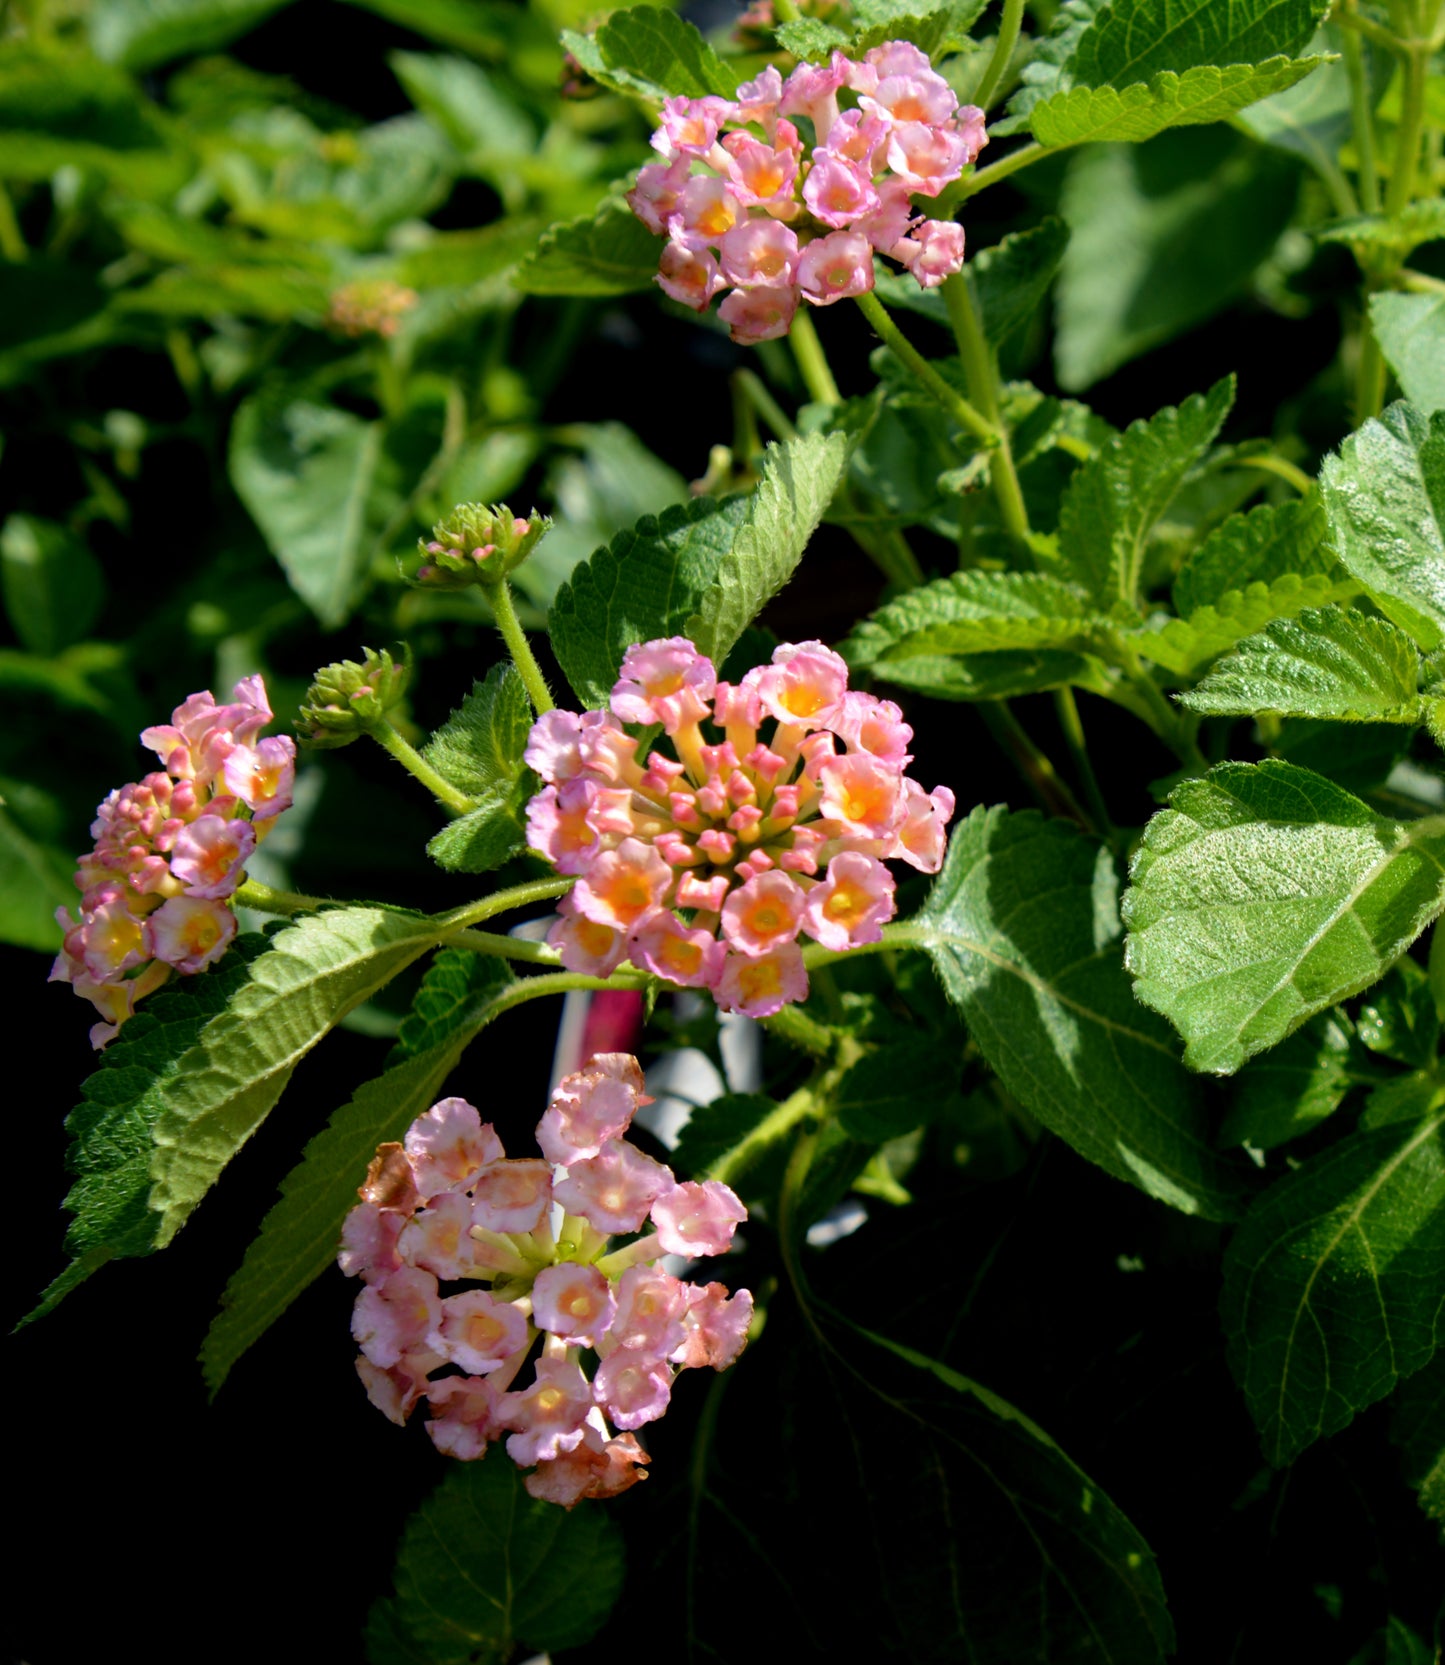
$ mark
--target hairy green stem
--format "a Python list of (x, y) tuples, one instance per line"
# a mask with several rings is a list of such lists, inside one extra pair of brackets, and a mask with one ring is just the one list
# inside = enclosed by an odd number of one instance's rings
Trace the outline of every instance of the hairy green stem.
[(558, 897), (570, 890), (576, 881), (571, 877), (538, 879), (497, 892), (436, 917), (436, 922), (445, 928), (459, 930), (483, 923), (499, 914)]
[(811, 401), (832, 405), (841, 404), (842, 398), (833, 376), (810, 313), (806, 306), (799, 306), (787, 337)]
[(1307, 495), (1315, 486), (1314, 480), (1294, 464), (1284, 458), (1272, 455), (1237, 458), (1233, 466), (1244, 468), (1251, 468), (1271, 473), (1284, 480), (1302, 495)]
[(257, 880), (248, 878), (238, 886), (233, 899), (237, 904), (261, 912), (284, 916), (306, 911), (312, 911), (329, 904), (327, 899), (276, 889)]
[(991, 426), (997, 443), (989, 458), (990, 478), (1005, 527), (1016, 542), (1025, 543), (1029, 533), (1029, 521), (1000, 404), (997, 359), (985, 336), (979, 312), (965, 273), (959, 272), (945, 280), (943, 292), (970, 397)]
[(985, 445), (993, 448), (998, 442), (998, 431), (968, 400), (951, 387), (907, 340), (874, 294), (864, 293), (854, 298), (875, 331), (888, 347), (943, 408)]
[(539, 665), (532, 651), (517, 616), (509, 585), (505, 579), (493, 586), (489, 586), (487, 592), (495, 618), (514, 664), (519, 672), (534, 710), (539, 717), (554, 708), (554, 703)]
[(756, 412), (779, 440), (788, 441), (797, 438), (796, 427), (779, 405), (770, 391), (755, 372), (745, 369), (734, 373), (733, 381)]
[(1445, 280), (1406, 267), (1398, 275), (1398, 280), (1402, 287), (1410, 292), (1429, 293), (1445, 293)]
[(974, 103), (986, 112), (1005, 77), (1019, 36), (1025, 0), (1004, 0), (1004, 8), (992, 56), (981, 80), (973, 95)]
[(1355, 426), (1360, 426), (1367, 420), (1378, 415), (1383, 407), (1386, 383), (1386, 364), (1369, 315), (1367, 290), (1361, 311), (1359, 356), (1356, 374), (1356, 394), (1354, 414)]
[(557, 968), (561, 967), (561, 960), (557, 950), (542, 942), (472, 929), (466, 929), (447, 935), (446, 946), (462, 949), (486, 957), (494, 957)]
[(792, 1045), (819, 1058), (827, 1058), (833, 1053), (838, 1039), (837, 1032), (816, 1020), (802, 1008), (795, 1005), (783, 1006), (777, 1013), (760, 1020), (763, 1026)]
[(1425, 111), (1425, 95), (1430, 56), (1428, 43), (1412, 41), (1403, 62), (1403, 80), (1401, 119), (1396, 135), (1395, 159), (1385, 196), (1385, 211), (1390, 217), (1398, 214), (1415, 198)]
[(368, 733), (423, 785), (454, 815), (464, 814), (476, 807), (474, 801), (442, 777), (392, 725), (383, 718), (367, 729)]
[(976, 703), (974, 708), (995, 739), (1011, 758), (1043, 808), (1051, 815), (1074, 820), (1083, 830), (1092, 833), (1099, 832), (1047, 756), (1022, 726), (1005, 700), (984, 700)]
[(1356, 154), (1360, 204), (1366, 213), (1374, 214), (1379, 211), (1380, 199), (1377, 169), (1373, 112), (1371, 108), (1363, 55), (1359, 39), (1351, 30), (1342, 30), (1342, 50), (1349, 83), (1352, 126)]
[(778, 1105), (741, 1140), (708, 1168), (706, 1177), (727, 1182), (748, 1165), (755, 1154), (767, 1148), (792, 1128), (818, 1114), (814, 1085), (810, 1082)]
[(1057, 147), (1048, 147), (1032, 141), (998, 161), (983, 168), (961, 181), (956, 189), (958, 201), (970, 198), (1014, 173), (1054, 153)]
[(1117, 849), (1117, 835), (1088, 753), (1086, 737), (1072, 688), (1066, 686), (1054, 691), (1055, 706), (1070, 754), (1082, 783), (1096, 830), (1101, 838), (1113, 849)]
[(1354, 31), (1387, 50), (1397, 55), (1401, 52), (1401, 43), (1395, 34), (1358, 12), (1352, 1), (1338, 9), (1332, 19), (1348, 31)]

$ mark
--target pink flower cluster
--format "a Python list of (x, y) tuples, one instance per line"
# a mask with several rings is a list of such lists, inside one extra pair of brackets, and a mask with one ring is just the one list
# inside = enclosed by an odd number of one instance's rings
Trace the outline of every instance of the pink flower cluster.
[[(366, 1282), (355, 1304), (351, 1330), (362, 1351), (356, 1365), (372, 1403), (401, 1425), (424, 1396), (431, 1414), (427, 1429), (438, 1450), (460, 1459), (480, 1459), (492, 1441), (503, 1439), (532, 1496), (571, 1507), (582, 1498), (614, 1496), (641, 1479), (649, 1458), (633, 1431), (665, 1414), (677, 1370), (707, 1365), (721, 1371), (736, 1359), (746, 1342), (753, 1301), (749, 1292), (684, 1282), (653, 1263), (666, 1254), (695, 1258), (724, 1253), (747, 1210), (721, 1182), (683, 1183), (623, 1137), (644, 1096), (641, 1068), (630, 1054), (598, 1054), (559, 1084), (536, 1131), (544, 1159), (508, 1159), (494, 1130), (464, 1099), (447, 1097), (414, 1121), (402, 1144), (382, 1144), (343, 1231), (339, 1264)], [(513, 1387), (540, 1338), (531, 1381)], [(441, 1285), (490, 1284), (443, 1295)], [(644, 1233), (613, 1250), (610, 1236)], [(590, 1379), (583, 1366), (589, 1352), (599, 1361)]]
[[(772, 65), (729, 100), (716, 96), (668, 99), (651, 144), (666, 160), (643, 167), (627, 201), (649, 230), (668, 238), (656, 280), (669, 296), (701, 312), (719, 291), (732, 287), (718, 310), (735, 340), (746, 345), (786, 335), (801, 299), (817, 307), (873, 289), (875, 252), (906, 265), (923, 287), (934, 287), (963, 266), (965, 236), (960, 225), (914, 213), (913, 196), (935, 197), (972, 162), (986, 141), (983, 111), (964, 106), (918, 47), (894, 40), (871, 50), (858, 62), (835, 50), (827, 66), (800, 63), (785, 81)], [(792, 117), (809, 124), (814, 140), (808, 149)], [(841, 107), (843, 93), (855, 95), (855, 107)]]
[[(941, 866), (955, 796), (943, 786), (928, 794), (905, 773), (912, 731), (896, 705), (847, 688), (847, 664), (819, 641), (784, 645), (734, 686), (718, 681), (712, 662), (682, 637), (629, 647), (607, 712), (548, 711), (533, 727), (524, 760), (548, 783), (528, 807), (529, 844), (578, 882), (559, 904), (560, 918), (549, 937), (568, 969), (604, 977), (626, 959), (677, 985), (709, 989), (721, 1008), (760, 1018), (807, 996), (800, 934), (838, 951), (878, 941), (895, 908), (893, 878), (883, 861), (898, 858), (930, 874)], [(663, 725), (675, 756), (654, 749), (640, 765), (625, 724)]]
[(259, 675), (238, 681), (229, 704), (218, 706), (209, 691), (192, 695), (172, 713), (172, 723), (145, 729), (140, 742), (157, 753), (165, 767), (110, 793), (90, 828), (95, 848), (82, 859), (74, 879), (82, 894), (78, 920), (62, 907), (56, 917), (66, 935), (50, 979), (67, 982), (108, 1020), (92, 1027), (91, 1043), (99, 1049), (112, 1039), (143, 997), (161, 985), (173, 970), (186, 975), (202, 972), (223, 954), (238, 928), (230, 903), (251, 853), (291, 801), (296, 747), (290, 737), (257, 738), (273, 717)]

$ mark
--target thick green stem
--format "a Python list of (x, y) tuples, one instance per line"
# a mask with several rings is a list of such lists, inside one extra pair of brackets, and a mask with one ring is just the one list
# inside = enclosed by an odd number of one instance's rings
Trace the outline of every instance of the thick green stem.
[(1047, 147), (1032, 141), (998, 161), (979, 170), (959, 183), (954, 189), (957, 194), (956, 200), (965, 200), (1008, 177), (1015, 172), (1055, 153), (1055, 147)]
[(800, 1007), (792, 1005), (781, 1008), (776, 1014), (759, 1020), (763, 1026), (790, 1044), (819, 1058), (829, 1057), (834, 1050), (838, 1037), (837, 1032), (818, 1021)]
[(708, 1168), (706, 1177), (727, 1183), (731, 1177), (744, 1169), (756, 1154), (761, 1153), (794, 1127), (818, 1114), (813, 1084), (802, 1087), (781, 1103), (750, 1131), (748, 1135)]
[(472, 799), (441, 776), (390, 723), (382, 719), (366, 731), (421, 783), (454, 815), (464, 814), (476, 807)]
[(554, 703), (539, 665), (531, 649), (516, 613), (509, 586), (504, 579), (487, 590), (495, 618), (512, 659), (521, 676), (535, 713), (539, 717), (554, 708)]
[(1361, 312), (1359, 356), (1356, 377), (1355, 426), (1360, 426), (1367, 420), (1378, 415), (1383, 407), (1386, 383), (1386, 364), (1369, 316), (1367, 291)]
[(1004, 0), (1004, 8), (992, 57), (973, 96), (975, 103), (986, 112), (1004, 80), (1018, 40), (1024, 8), (1024, 0)]
[(497, 957), (556, 968), (562, 964), (558, 951), (544, 943), (497, 933), (468, 929), (449, 935), (446, 939), (446, 946), (473, 952), (484, 957)]
[(733, 380), (758, 416), (765, 422), (778, 440), (787, 441), (797, 438), (796, 427), (778, 404), (760, 377), (750, 370), (744, 369), (735, 373)]
[(536, 902), (555, 898), (566, 893), (576, 882), (574, 878), (548, 878), (531, 881), (497, 892), (436, 917), (436, 922), (447, 930), (460, 930), (483, 923), (499, 914), (531, 905)]
[(1083, 785), (1096, 830), (1101, 838), (1113, 848), (1117, 848), (1117, 835), (1088, 753), (1087, 742), (1072, 688), (1066, 686), (1055, 691), (1055, 706), (1070, 754)]
[(306, 911), (313, 911), (328, 904), (326, 899), (277, 889), (250, 878), (243, 881), (234, 894), (236, 904), (261, 912), (284, 916)]
[(1345, 28), (1342, 32), (1342, 50), (1349, 83), (1353, 135), (1356, 154), (1360, 203), (1366, 213), (1374, 214), (1379, 211), (1380, 199), (1376, 160), (1375, 131), (1363, 56), (1359, 38), (1350, 30)]
[(788, 339), (811, 401), (831, 405), (840, 404), (842, 400), (807, 306), (800, 306), (793, 319)]
[(1272, 454), (1238, 458), (1234, 466), (1242, 468), (1251, 468), (1271, 473), (1284, 480), (1302, 495), (1306, 495), (1314, 488), (1315, 482), (1302, 470), (1284, 458)]
[(888, 347), (942, 407), (986, 446), (993, 447), (998, 443), (998, 431), (973, 405), (946, 382), (901, 333), (883, 306), (871, 292), (853, 297), (876, 332)]
[(1398, 280), (1401, 286), (1408, 291), (1422, 293), (1445, 293), (1445, 280), (1406, 267), (1398, 275)]
[(1011, 758), (1033, 791), (1041, 806), (1051, 815), (1074, 820), (1084, 831), (1102, 833), (1094, 825), (1050, 760), (1014, 716), (1006, 700), (984, 700), (976, 703), (975, 708), (986, 727)]
[(1018, 542), (1025, 543), (1029, 533), (1029, 521), (999, 400), (999, 381), (996, 357), (985, 336), (980, 318), (966, 275), (960, 271), (944, 281), (943, 291), (969, 393), (991, 427), (998, 443), (989, 458), (990, 478), (1005, 527)]
[(1396, 54), (1401, 50), (1400, 43), (1396, 36), (1388, 30), (1360, 13), (1350, 4), (1338, 10), (1331, 19), (1338, 23), (1347, 31), (1355, 31), (1384, 49)]
[(1385, 198), (1385, 212), (1391, 216), (1399, 214), (1415, 197), (1425, 112), (1425, 95), (1430, 56), (1428, 45), (1423, 42), (1412, 42), (1403, 62), (1404, 79), (1400, 125), (1397, 130), (1395, 159)]

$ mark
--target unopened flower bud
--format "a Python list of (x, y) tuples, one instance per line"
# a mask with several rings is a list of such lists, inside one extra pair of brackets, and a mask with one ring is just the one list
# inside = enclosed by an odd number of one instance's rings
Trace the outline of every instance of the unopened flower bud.
[(515, 516), (506, 505), (462, 504), (434, 526), (431, 540), (419, 540), (421, 563), (413, 581), (426, 587), (461, 588), (473, 584), (496, 585), (528, 556), (553, 523), (548, 517), (534, 513), (528, 518)]
[(362, 662), (342, 661), (319, 669), (298, 714), (297, 732), (304, 745), (322, 749), (344, 746), (385, 720), (387, 712), (402, 702), (411, 672), (408, 663), (395, 663), (388, 652), (367, 649)]

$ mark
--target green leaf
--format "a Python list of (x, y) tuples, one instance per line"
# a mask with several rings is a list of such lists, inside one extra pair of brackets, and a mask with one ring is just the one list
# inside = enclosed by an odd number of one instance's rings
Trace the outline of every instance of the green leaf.
[(1401, 824), (1379, 816), (1324, 776), (1273, 759), (1258, 765), (1227, 763), (1175, 789), (1168, 809), (1151, 819), (1134, 862), (1123, 914), (1131, 930), (1126, 957), (1142, 1002), (1167, 1016), (1187, 1041), (1186, 1062), (1197, 1069), (1230, 1074), (1248, 1057), (1279, 1042), (1314, 1014), (1372, 985), (1445, 905), (1445, 816), (1431, 816)]
[(1407, 398), (1425, 415), (1445, 410), (1445, 295), (1382, 293), (1370, 297), (1370, 322), (1381, 348)]
[(1430, 1070), (1434, 1067), (1440, 1035), (1440, 1023), (1426, 972), (1407, 957), (1399, 961), (1360, 1009), (1357, 1025), (1360, 1042), (1372, 1051), (1416, 1069)]
[(904, 593), (857, 626), (841, 649), (851, 665), (889, 676), (892, 661), (956, 654), (961, 655), (1025, 649), (1084, 647), (1107, 621), (1076, 588), (1043, 573), (991, 573), (974, 569), (955, 573)]
[(154, 1247), (165, 1247), (224, 1168), (279, 1098), (297, 1063), (331, 1028), (439, 940), (439, 930), (428, 918), (364, 906), (332, 909), (294, 924), (274, 937), (269, 952), (253, 965), (251, 978), (206, 1029), (160, 1090), (152, 1134), (151, 1188), (147, 1206), (153, 1213)]
[(814, 63), (826, 63), (833, 51), (847, 47), (851, 38), (846, 32), (817, 19), (804, 17), (778, 25), (774, 31), (775, 40), (785, 50), (801, 60)]
[(656, 273), (663, 243), (648, 230), (620, 197), (607, 197), (593, 214), (553, 227), (543, 235), (534, 253), (513, 273), (512, 282), (520, 291), (531, 294), (596, 296), (621, 294), (649, 288)]
[(59, 168), (68, 165), (99, 171), (104, 177), (145, 192), (179, 188), (187, 173), (186, 163), (168, 149), (161, 125), (123, 71), (87, 57), (56, 53), (10, 39), (0, 66), (0, 174), (9, 179), (46, 180)]
[(1208, 1144), (1199, 1088), (1179, 1065), (1167, 1030), (1134, 1001), (1120, 956), (1116, 877), (1107, 851), (1063, 822), (979, 807), (954, 833), (945, 864), (926, 905), (911, 925), (909, 936), (929, 953), (969, 1032), (1010, 1093), (1031, 1113), (1093, 1163), (1187, 1213), (1229, 1219), (1238, 1213), (1239, 1180)]
[(385, 451), (383, 425), (309, 398), (284, 384), (249, 397), (237, 411), (230, 441), (229, 470), (233, 486), (262, 532), (292, 586), (325, 628), (336, 629), (345, 621), (362, 584), (377, 537), (401, 501), (398, 467)]
[(1111, 0), (1081, 37), (1065, 69), (1077, 85), (1125, 87), (1146, 80), (1163, 70), (1184, 71), (1199, 66), (1255, 64), (1280, 54), (1292, 54), (1307, 45), (1328, 7), (1326, 0), (1232, 0), (1222, 7), (1217, 0)]
[(71, 878), (74, 865), (62, 852), (31, 838), (4, 807), (0, 807), (0, 941), (53, 954), (60, 947), (61, 930), (54, 919), (58, 907), (77, 905), (79, 900)]
[[(1058, 218), (1048, 217), (1028, 229), (1007, 235), (997, 244), (970, 257), (964, 269), (975, 304), (980, 309), (985, 337), (996, 349), (1033, 318), (1042, 306), (1065, 253), (1070, 235), (1069, 228)], [(933, 291), (918, 291), (931, 296)]]
[(1060, 272), (1055, 356), (1061, 385), (1072, 390), (1085, 388), (1141, 354), (1214, 316), (1248, 285), (1254, 271), (1272, 252), (1298, 192), (1298, 167), (1224, 127), (1207, 133), (1168, 131), (1142, 145), (1092, 146), (1071, 159), (1060, 204), (1071, 233)]
[(867, 1144), (882, 1144), (941, 1118), (960, 1101), (961, 1035), (951, 1045), (942, 1040), (919, 1035), (907, 1040), (888, 1043), (868, 1052), (842, 1076), (831, 1106), (844, 1133)]
[(1244, 514), (1234, 514), (1224, 521), (1186, 561), (1174, 581), (1172, 596), (1175, 609), (1183, 619), (1205, 606), (1217, 606), (1227, 596), (1258, 583), (1269, 585), (1285, 575), (1327, 575), (1339, 571), (1326, 542), (1327, 524), (1320, 501), (1314, 496), (1273, 505), (1262, 505)]
[(1271, 1051), (1249, 1062), (1239, 1074), (1239, 1094), (1220, 1131), (1221, 1145), (1248, 1144), (1259, 1150), (1268, 1150), (1304, 1134), (1337, 1109), (1352, 1085), (1352, 1046), (1348, 1021), (1340, 1012), (1321, 1013)]
[(1379, 420), (1371, 419), (1342, 444), (1339, 456), (1327, 458), (1319, 475), (1338, 557), (1387, 616), (1407, 630), (1429, 651), (1445, 644), (1445, 410), (1428, 418), (1406, 403), (1396, 403)]
[[(449, 1463), (445, 1479), (408, 1521), (399, 1546), (394, 1578), (397, 1594), (381, 1604), (386, 1626), (409, 1638), (431, 1665), (468, 1665), (509, 1660), (519, 1644), (533, 1652), (554, 1652), (586, 1643), (603, 1623), (621, 1591), (624, 1557), (622, 1537), (605, 1507), (585, 1503), (571, 1511), (529, 1498), (516, 1465), (506, 1460)], [(391, 1657), (372, 1651), (380, 1617), (375, 1612), (368, 1628), (368, 1658), (378, 1662)]]
[(499, 785), (509, 785), (519, 778), (523, 768), (522, 757), (533, 721), (531, 706), (520, 674), (509, 661), (494, 666), (483, 682), (475, 683), (465, 701), (433, 735), (421, 753), (426, 761), (453, 786), (468, 794), (480, 795)]
[[(506, 273), (535, 251), (546, 222), (534, 216), (512, 215), (478, 229), (436, 233), (425, 243), (402, 254), (395, 271), (401, 284), (421, 289), (469, 288)], [(495, 434), (486, 437), (493, 440), (503, 436)]]
[(1062, 576), (1081, 584), (1106, 609), (1118, 600), (1136, 606), (1148, 534), (1214, 440), (1234, 399), (1234, 378), (1228, 375), (1206, 394), (1190, 396), (1176, 409), (1169, 406), (1150, 419), (1137, 421), (1111, 440), (1075, 472), (1064, 495), (1059, 528), (1059, 566)]
[(1339, 1431), (1361, 1409), (1390, 1393), (1398, 1379), (1425, 1365), (1445, 1333), (1445, 1142), (1445, 1108), (1437, 1108), (1422, 1120), (1355, 1133), (1276, 1182), (1252, 1208), (1226, 1251), (1221, 1306), (1231, 1365), (1259, 1431), (1266, 1460), (1285, 1465), (1317, 1439)]
[(1005, 136), (1027, 131), (1029, 114), (1036, 105), (1069, 85), (1064, 66), (1071, 59), (1079, 41), (1101, 11), (1107, 7), (1109, 0), (1063, 0), (1054, 15), (1049, 31), (1036, 43), (1028, 61), (1022, 68), (1019, 87), (1009, 100), (1006, 119), (991, 125), (990, 136)]
[(665, 89), (668, 96), (700, 97), (711, 94), (733, 99), (739, 80), (704, 40), (695, 26), (667, 8), (645, 4), (612, 13), (596, 32), (597, 44), (609, 68), (626, 70)]
[(177, 58), (222, 47), (286, 4), (288, 0), (97, 0), (87, 13), (90, 42), (98, 58), (136, 72), (154, 69)]
[(1049, 649), (1035, 651), (1005, 650), (958, 656), (922, 655), (879, 660), (872, 669), (876, 677), (936, 698), (966, 702), (1002, 699), (1074, 685), (1111, 698), (1116, 690), (1102, 661), (1089, 655)]
[(64, 1204), (73, 1216), (64, 1243), (73, 1263), (45, 1291), (38, 1305), (22, 1322), (45, 1315), (69, 1292), (107, 1260), (147, 1255), (156, 1245), (156, 1218), (150, 1207), (154, 1125), (163, 1109), (165, 1085), (174, 1079), (201, 1032), (249, 982), (252, 963), (266, 952), (266, 939), (254, 934), (237, 937), (222, 964), (202, 975), (172, 980), (147, 1001), (102, 1054), (98, 1067), (82, 1086), (82, 1100), (66, 1120), (71, 1142), (66, 1164), (76, 1177)]
[(1258, 100), (1295, 85), (1325, 60), (1315, 57), (1294, 60), (1279, 55), (1257, 65), (1200, 66), (1179, 74), (1163, 69), (1146, 83), (1132, 83), (1121, 88), (1080, 86), (1052, 96), (1032, 107), (1029, 117), (1032, 134), (1043, 145), (1053, 148), (1097, 142), (1141, 142), (1171, 127), (1206, 124), (1224, 120)]
[[(678, 1173), (696, 1178), (725, 1177), (734, 1185), (768, 1154), (777, 1155), (797, 1128), (792, 1117), (778, 1117), (779, 1104), (762, 1093), (726, 1094), (691, 1110), (671, 1157)], [(750, 1194), (756, 1194), (758, 1181), (754, 1177)], [(777, 1164), (777, 1176), (781, 1176), (781, 1163)]]
[(61, 524), (30, 515), (11, 514), (0, 531), (0, 568), (6, 612), (24, 648), (43, 657), (53, 657), (90, 633), (105, 600), (105, 581), (99, 565), (84, 543)]
[(856, 0), (853, 10), (854, 23), (861, 26), (848, 47), (848, 55), (856, 60), (869, 50), (891, 40), (905, 40), (913, 43), (935, 60), (962, 45), (974, 23), (984, 10), (988, 0), (904, 0)]
[[(1385, 260), (1396, 266), (1403, 264), (1419, 245), (1445, 238), (1445, 202), (1438, 198), (1428, 198), (1409, 204), (1396, 215), (1375, 214), (1352, 216), (1333, 222), (1314, 233), (1318, 241), (1345, 243), (1355, 251), (1362, 264), (1374, 264)], [(1371, 297), (1372, 304), (1385, 297), (1386, 292)]]
[(401, 1140), (412, 1121), (440, 1097), (445, 1083), (476, 1034), (511, 1004), (517, 985), (505, 961), (452, 949), (437, 956), (419, 992), (413, 1015), (426, 1013), (403, 1031), (389, 1068), (363, 1086), (331, 1116), (326, 1128), (308, 1142), (298, 1163), (281, 1183), (280, 1195), (228, 1283), (201, 1350), (203, 1372), (211, 1395), (217, 1392), (236, 1362), (316, 1278), (334, 1263), (342, 1224), (379, 1143)]
[(696, 611), (688, 620), (683, 633), (717, 664), (721, 664), (748, 625), (792, 575), (834, 495), (847, 462), (848, 445), (843, 435), (817, 433), (766, 447), (761, 479), (749, 498), (745, 519), (717, 566), (711, 585), (698, 601)]
[(1185, 619), (1155, 618), (1146, 626), (1128, 632), (1128, 643), (1142, 656), (1168, 669), (1181, 680), (1197, 675), (1210, 661), (1276, 620), (1294, 618), (1308, 608), (1322, 606), (1344, 595), (1358, 594), (1358, 586), (1353, 579), (1334, 579), (1316, 574), (1304, 578), (1287, 573), (1267, 584), (1256, 580), (1242, 590), (1229, 591), (1214, 605), (1202, 607)]
[(1408, 1377), (1395, 1392), (1389, 1438), (1401, 1449), (1406, 1481), (1418, 1490), (1420, 1506), (1431, 1519), (1445, 1530), (1445, 1350), (1437, 1349), (1428, 1363)]
[(1411, 742), (1412, 732), (1394, 724), (1355, 723), (1349, 724), (1293, 718), (1282, 723), (1269, 749), (1272, 755), (1324, 775), (1359, 796), (1382, 788)]
[(548, 630), (557, 660), (585, 709), (606, 707), (625, 648), (639, 642), (680, 633), (713, 583), (749, 511), (751, 499), (741, 495), (719, 503), (706, 498), (667, 509), (659, 517), (647, 516), (590, 556), (558, 594), (548, 618)]
[[(1237, 118), (1239, 126), (1265, 145), (1302, 157), (1327, 179), (1335, 177), (1337, 154), (1350, 136), (1352, 126), (1349, 75), (1343, 61), (1328, 62), (1295, 86), (1252, 105)], [(1343, 45), (1340, 25), (1329, 23), (1322, 27), (1308, 44), (1309, 54), (1340, 54)], [(1382, 66), (1386, 54), (1369, 51), (1371, 67)]]
[(477, 874), (494, 871), (526, 847), (525, 806), (531, 794), (524, 781), (488, 788), (475, 808), (446, 825), (428, 841), (426, 848), (433, 860), (449, 871)]
[(462, 58), (395, 51), (386, 60), (415, 106), (432, 119), (460, 152), (515, 166), (516, 158), (530, 155), (536, 150), (537, 134), (532, 120), (481, 67)]
[(1182, 705), (1209, 715), (1250, 715), (1261, 712), (1339, 720), (1416, 724), (1421, 721), (1420, 656), (1410, 637), (1387, 621), (1351, 610), (1333, 606), (1307, 610), (1290, 619), (1278, 620), (1243, 641), (1194, 688), (1178, 696)]

